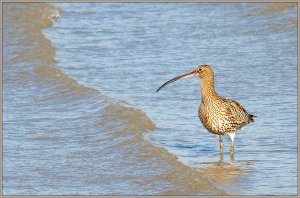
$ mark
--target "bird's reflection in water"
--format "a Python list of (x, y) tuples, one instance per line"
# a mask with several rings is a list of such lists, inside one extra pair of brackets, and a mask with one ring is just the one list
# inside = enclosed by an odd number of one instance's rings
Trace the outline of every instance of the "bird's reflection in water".
[(238, 183), (234, 181), (247, 177), (250, 173), (252, 168), (253, 161), (249, 160), (239, 160), (235, 161), (233, 156), (232, 155), (230, 161), (227, 161), (227, 162), (223, 160), (223, 156), (220, 156), (220, 160), (219, 160), (215, 162), (206, 162), (199, 164), (197, 170), (218, 184), (224, 185), (231, 188), (238, 188)]

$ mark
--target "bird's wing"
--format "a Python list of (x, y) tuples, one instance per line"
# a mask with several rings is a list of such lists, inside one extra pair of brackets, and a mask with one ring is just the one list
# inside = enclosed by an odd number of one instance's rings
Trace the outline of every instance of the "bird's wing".
[(238, 102), (231, 100), (226, 99), (225, 105), (226, 113), (231, 119), (236, 121), (237, 122), (241, 124), (244, 123), (248, 123), (249, 121), (249, 116), (250, 116), (247, 112)]

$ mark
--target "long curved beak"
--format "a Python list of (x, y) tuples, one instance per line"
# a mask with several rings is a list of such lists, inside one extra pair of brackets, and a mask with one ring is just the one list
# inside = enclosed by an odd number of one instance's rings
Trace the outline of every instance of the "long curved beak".
[(196, 71), (191, 72), (180, 76), (179, 76), (168, 81), (159, 87), (156, 92), (157, 92), (165, 86), (178, 80), (186, 78), (195, 76), (196, 75)]

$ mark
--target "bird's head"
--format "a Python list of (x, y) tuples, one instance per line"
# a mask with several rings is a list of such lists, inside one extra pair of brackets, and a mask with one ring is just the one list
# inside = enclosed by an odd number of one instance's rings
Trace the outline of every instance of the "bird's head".
[(213, 75), (213, 71), (210, 65), (202, 65), (198, 66), (198, 68), (194, 71), (195, 75), (193, 76), (199, 76), (201, 78), (205, 77), (208, 76), (206, 77)]
[(168, 81), (162, 85), (157, 89), (157, 92), (162, 88), (167, 85), (167, 84), (172, 83), (178, 80), (180, 80), (184, 78), (192, 77), (197, 76), (201, 78), (213, 76), (213, 71), (210, 65), (200, 65), (193, 71), (189, 73), (179, 76)]

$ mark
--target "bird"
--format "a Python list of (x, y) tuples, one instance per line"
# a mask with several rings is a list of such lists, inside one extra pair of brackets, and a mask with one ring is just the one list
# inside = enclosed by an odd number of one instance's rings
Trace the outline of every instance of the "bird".
[(229, 136), (231, 140), (230, 155), (234, 159), (234, 140), (236, 132), (240, 130), (250, 123), (254, 122), (255, 115), (250, 114), (246, 111), (244, 107), (237, 102), (233, 100), (224, 98), (218, 95), (215, 88), (215, 81), (214, 72), (211, 65), (204, 64), (199, 66), (193, 71), (177, 77), (170, 80), (161, 85), (156, 91), (157, 92), (167, 85), (176, 81), (179, 80), (190, 77), (200, 77), (201, 85), (201, 91), (202, 99), (198, 111), (198, 115), (202, 124), (208, 131), (216, 136), (219, 142), (220, 148), (220, 155), (223, 156), (224, 144), (221, 136)]

